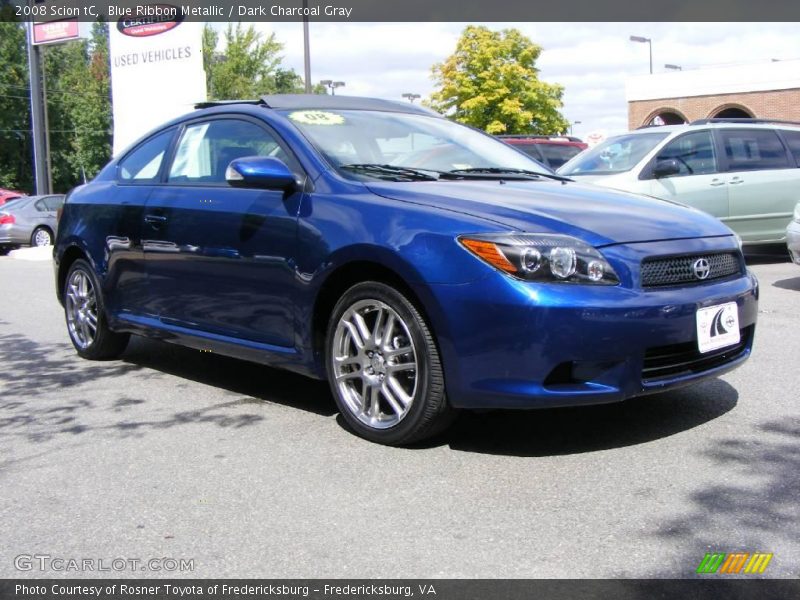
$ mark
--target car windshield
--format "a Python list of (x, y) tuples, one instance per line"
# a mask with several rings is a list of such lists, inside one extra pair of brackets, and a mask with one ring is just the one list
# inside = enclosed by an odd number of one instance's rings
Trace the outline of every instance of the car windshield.
[(611, 138), (583, 152), (562, 166), (557, 172), (561, 175), (568, 176), (591, 175), (607, 175), (629, 171), (637, 164), (662, 140), (667, 136), (668, 132), (651, 132), (645, 133), (627, 134)]
[(351, 178), (421, 180), (437, 179), (436, 173), (463, 172), (480, 169), (505, 170), (552, 176), (552, 172), (498, 140), (443, 118), (414, 114), (376, 111), (326, 110), (282, 111), (312, 142), (331, 164), (344, 176)]

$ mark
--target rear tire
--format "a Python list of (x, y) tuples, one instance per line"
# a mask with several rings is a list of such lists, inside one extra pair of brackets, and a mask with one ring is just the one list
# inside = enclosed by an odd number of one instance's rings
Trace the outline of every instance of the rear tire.
[(416, 307), (402, 294), (391, 286), (377, 282), (363, 282), (348, 289), (335, 306), (330, 319), (326, 339), (326, 365), (332, 393), (343, 418), (358, 435), (371, 441), (387, 445), (404, 445), (430, 438), (450, 426), (456, 414), (447, 402), (442, 366), (432, 333)]
[(118, 358), (125, 349), (129, 340), (129, 334), (116, 333), (109, 329), (99, 282), (90, 264), (82, 259), (78, 259), (71, 266), (66, 277), (63, 293), (66, 322), (70, 339), (77, 352), (81, 357), (92, 360), (101, 360)]
[(31, 238), (31, 246), (39, 247), (46, 246), (51, 246), (53, 243), (53, 234), (47, 227), (37, 227), (33, 232)]

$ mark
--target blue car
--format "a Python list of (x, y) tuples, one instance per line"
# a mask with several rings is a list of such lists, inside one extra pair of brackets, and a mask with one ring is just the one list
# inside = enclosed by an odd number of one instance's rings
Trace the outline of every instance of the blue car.
[(434, 435), (449, 425), (459, 409), (535, 408), (616, 402), (714, 377), (743, 363), (751, 352), (757, 313), (758, 283), (745, 266), (737, 238), (726, 226), (704, 213), (672, 203), (570, 182), (500, 141), (410, 103), (347, 97), (288, 95), (236, 103), (211, 103), (150, 133), (109, 163), (93, 181), (72, 191), (64, 206), (54, 251), (58, 298), (64, 307), (68, 334), (80, 357), (105, 360), (121, 354), (132, 333), (327, 379), (341, 414), (355, 433), (375, 442), (400, 446)]

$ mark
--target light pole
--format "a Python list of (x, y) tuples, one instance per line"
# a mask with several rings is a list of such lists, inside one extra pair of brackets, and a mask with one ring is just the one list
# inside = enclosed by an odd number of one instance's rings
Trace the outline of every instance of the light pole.
[(404, 93), (400, 96), (407, 99), (412, 103), (417, 99), (421, 98), (420, 94), (410, 93)]
[(664, 67), (665, 69), (670, 70), (681, 71), (682, 67), (678, 65), (670, 64), (665, 64)]
[(344, 87), (346, 82), (340, 81), (327, 80), (323, 80), (319, 83), (331, 89), (331, 95), (335, 95), (335, 89), (339, 87)]
[(303, 6), (304, 10), (303, 23), (304, 51), (304, 72), (305, 80), (304, 82), (305, 94), (312, 94), (311, 79), (310, 52), (309, 33), (309, 25), (307, 0), (303, 0)]
[(650, 74), (653, 74), (652, 46), (652, 39), (640, 36), (635, 36), (631, 35), (629, 39), (633, 42), (643, 43), (647, 43), (649, 46), (649, 68)]
[(578, 120), (575, 121), (570, 123), (569, 132), (570, 135), (574, 134), (573, 133), (573, 126), (576, 125), (581, 124), (582, 122)]

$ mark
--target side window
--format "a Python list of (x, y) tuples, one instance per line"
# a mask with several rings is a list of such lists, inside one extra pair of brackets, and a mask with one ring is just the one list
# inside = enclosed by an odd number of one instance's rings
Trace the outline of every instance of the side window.
[(175, 130), (169, 130), (156, 136), (142, 144), (124, 158), (119, 164), (119, 177), (120, 181), (143, 182), (151, 182), (157, 178), (165, 155)]
[(168, 181), (172, 183), (220, 184), (226, 183), (225, 174), (228, 165), (233, 160), (247, 156), (260, 156), (280, 158), (295, 172), (299, 171), (299, 166), (281, 147), (273, 136), (257, 125), (251, 122), (233, 119), (220, 119), (186, 126), (179, 143), (170, 169)]
[(766, 129), (755, 129), (743, 130), (721, 129), (720, 134), (724, 145), (729, 171), (756, 170), (788, 168), (790, 164), (783, 145), (775, 131)]
[(783, 135), (788, 144), (790, 150), (793, 155), (798, 166), (800, 166), (800, 131), (781, 130)]
[(707, 130), (693, 132), (676, 138), (668, 143), (660, 150), (655, 159), (656, 162), (670, 159), (674, 159), (679, 163), (680, 172), (672, 177), (679, 176), (708, 174), (717, 172), (717, 162), (715, 156), (711, 132)]
[(35, 209), (39, 212), (47, 212), (48, 210), (47, 206), (46, 205), (44, 197), (43, 199), (38, 200), (34, 205)]
[(64, 196), (50, 196), (44, 199), (44, 200), (47, 211), (56, 211), (61, 208), (64, 202)]

